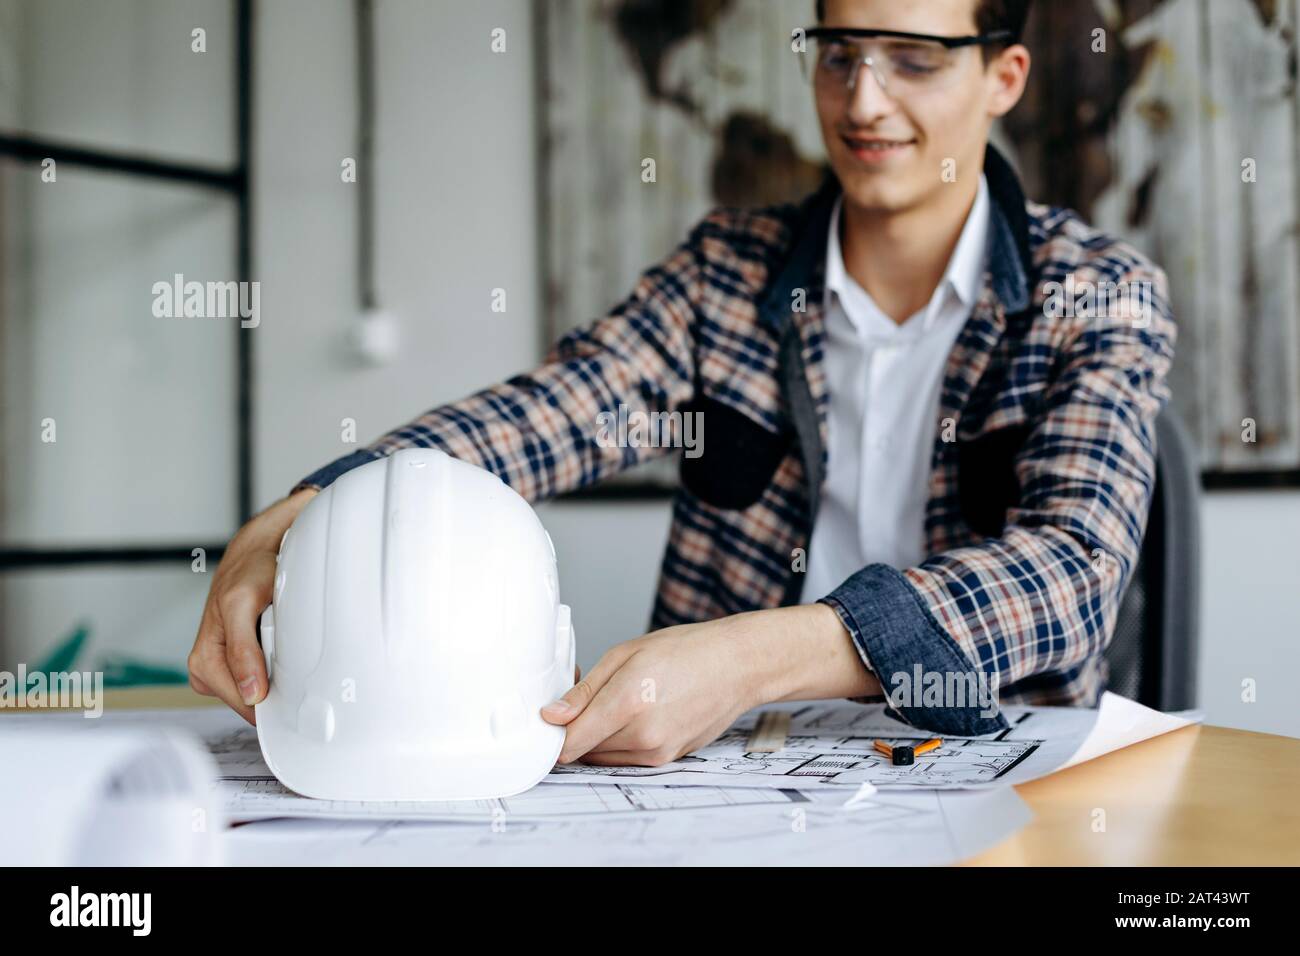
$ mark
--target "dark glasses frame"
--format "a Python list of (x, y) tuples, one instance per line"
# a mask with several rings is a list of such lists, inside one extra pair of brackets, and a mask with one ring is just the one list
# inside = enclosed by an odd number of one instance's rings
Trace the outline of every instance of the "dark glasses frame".
[(804, 36), (811, 39), (863, 38), (884, 38), (931, 42), (937, 43), (949, 49), (953, 49), (971, 46), (1016, 42), (1014, 34), (1011, 30), (998, 30), (983, 34), (955, 37), (951, 37), (895, 31), (864, 28), (834, 27), (818, 27), (805, 28)]

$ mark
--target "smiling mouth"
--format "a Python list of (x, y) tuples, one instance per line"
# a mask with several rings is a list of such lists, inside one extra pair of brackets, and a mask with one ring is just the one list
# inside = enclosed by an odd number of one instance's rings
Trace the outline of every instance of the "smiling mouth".
[(857, 158), (868, 161), (876, 161), (896, 155), (915, 144), (915, 139), (896, 139), (877, 137), (867, 137), (857, 138), (841, 137), (843, 143)]

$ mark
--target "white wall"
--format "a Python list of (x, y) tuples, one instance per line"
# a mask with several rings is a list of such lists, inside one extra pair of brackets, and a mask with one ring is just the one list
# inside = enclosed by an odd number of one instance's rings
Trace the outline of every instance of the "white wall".
[[(1300, 676), (1300, 537), (1300, 491), (1206, 494), (1202, 514), (1202, 602), (1200, 672), (1200, 701), (1210, 723), (1300, 737), (1300, 696), (1295, 685)], [(1255, 681), (1256, 699), (1253, 703), (1242, 701), (1245, 680)]]
[[(356, 419), (360, 445), (429, 408), (533, 365), (539, 357), (535, 203), (536, 169), (529, 5), (505, 0), (456, 5), (390, 0), (376, 4), (377, 84), (376, 169), (358, 172), (376, 177), (377, 295), (399, 320), (403, 346), (398, 360), (381, 368), (360, 367), (346, 346), (359, 311), (354, 270), (357, 186), (341, 182), (340, 161), (356, 155), (352, 3), (295, 0), (259, 5), (256, 259), (263, 286), (263, 323), (257, 334), (258, 498), (267, 504), (313, 468), (360, 446), (341, 442), (341, 420)], [(490, 30), (506, 29), (507, 53), (490, 52)], [(504, 315), (489, 309), (494, 288), (508, 291)]]
[(587, 672), (611, 646), (647, 632), (659, 568), (671, 518), (669, 503), (550, 503), (543, 505), (538, 511), (555, 544), (560, 572), (561, 594), (573, 610), (578, 646), (578, 664)]

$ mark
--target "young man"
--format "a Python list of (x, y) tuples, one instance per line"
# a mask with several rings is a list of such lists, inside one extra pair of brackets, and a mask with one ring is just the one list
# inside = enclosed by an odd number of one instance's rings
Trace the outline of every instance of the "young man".
[[(598, 416), (613, 410), (699, 412), (708, 424), (703, 456), (685, 459), (650, 633), (616, 647), (543, 717), (568, 728), (562, 761), (658, 765), (711, 741), (747, 708), (775, 700), (885, 695), (893, 714), (941, 734), (989, 733), (1006, 724), (983, 690), (999, 691), (999, 701), (1093, 705), (1105, 683), (1103, 658), (1126, 582), (1138, 556), (1154, 479), (1154, 421), (1165, 401), (1174, 336), (1162, 272), (1132, 249), (1088, 227), (1072, 213), (1027, 203), (1009, 166), (988, 144), (990, 126), (1022, 96), (1031, 57), (1018, 41), (1029, 0), (824, 0), (805, 52), (834, 181), (798, 207), (715, 211), (608, 316), (562, 339), (539, 369), (439, 409), (307, 478), (293, 494), (241, 528), (217, 572), (189, 665), (195, 690), (219, 696), (249, 719), (268, 684), (253, 625), (269, 598), (279, 537), (309, 497), (348, 469), (409, 445), (430, 445), (491, 470), (531, 501), (594, 483), (657, 450), (608, 448), (597, 439)], [(1060, 289), (1147, 289), (1142, 310), (1125, 301), (1060, 302)], [(645, 679), (654, 680), (654, 702), (642, 699)]]

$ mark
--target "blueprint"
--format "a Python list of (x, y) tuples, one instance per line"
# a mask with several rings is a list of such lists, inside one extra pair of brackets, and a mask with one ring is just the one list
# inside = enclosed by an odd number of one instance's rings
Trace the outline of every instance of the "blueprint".
[[(212, 783), (213, 801), (231, 823), (281, 818), (352, 819), (502, 823), (510, 821), (653, 814), (685, 810), (729, 810), (734, 813), (751, 807), (788, 808), (813, 802), (793, 787), (736, 789), (713, 786), (643, 786), (634, 781), (612, 781), (613, 786), (539, 784), (524, 793), (501, 799), (452, 801), (334, 801), (304, 797), (283, 786), (264, 763), (255, 729), (232, 711), (222, 707), (175, 710), (110, 711), (96, 721), (76, 723), (80, 715), (8, 715), (3, 726), (14, 730), (25, 724), (59, 724), (74, 728), (82, 735), (98, 733), (98, 729), (163, 726), (195, 734), (215, 760), (216, 774)], [(847, 792), (825, 795), (832, 804), (845, 802)]]
[(875, 739), (912, 746), (932, 737), (889, 716), (883, 705), (836, 701), (770, 705), (792, 711), (791, 727), (784, 748), (773, 753), (748, 753), (745, 746), (760, 712), (746, 714), (715, 742), (664, 766), (654, 768), (589, 766), (579, 763), (558, 766), (544, 779), (558, 783), (624, 783), (633, 779), (645, 784), (676, 785), (695, 784), (734, 787), (794, 787), (805, 790), (873, 785), (877, 788), (972, 789), (1027, 782), (1077, 763), (1199, 720), (1199, 715), (1165, 715), (1108, 692), (1098, 709), (1051, 707), (1006, 707), (1001, 710), (1010, 725), (1004, 732), (978, 737), (944, 737), (942, 746), (916, 758), (914, 765), (895, 766), (872, 746)]
[[(686, 784), (694, 780), (701, 784), (720, 784), (732, 787), (767, 787), (775, 785), (822, 788), (870, 783), (878, 787), (962, 788), (995, 783), (1036, 752), (1042, 740), (991, 740), (976, 738), (947, 738), (943, 746), (917, 758), (915, 764), (897, 767), (871, 746), (877, 737), (848, 734), (792, 734), (783, 749), (774, 753), (745, 753), (746, 731), (730, 731), (713, 743), (664, 767), (600, 767), (575, 764), (557, 767), (547, 779), (553, 782), (601, 780), (617, 781), (638, 780)], [(928, 736), (880, 735), (892, 745), (920, 745)]]
[(280, 784), (263, 761), (255, 730), (240, 720), (236, 723), (222, 719), (212, 723), (200, 734), (219, 765), (218, 799), (230, 819), (237, 821), (283, 817), (350, 819), (366, 817), (394, 820), (446, 821), (523, 819), (540, 820), (568, 817), (767, 805), (788, 805), (806, 799), (792, 790), (724, 789), (714, 786), (641, 787), (632, 782), (611, 787), (539, 785), (514, 797), (486, 800), (428, 801), (340, 801), (315, 799), (299, 795)]
[[(748, 753), (745, 746), (760, 712), (746, 714), (715, 742), (663, 767), (600, 767), (577, 764), (557, 766), (540, 787), (506, 801), (462, 801), (395, 803), (320, 801), (296, 795), (278, 782), (262, 759), (255, 729), (224, 707), (173, 710), (108, 711), (99, 720), (83, 721), (78, 714), (6, 715), (4, 726), (13, 728), (28, 722), (79, 720), (89, 734), (98, 726), (160, 723), (196, 734), (217, 760), (217, 800), (233, 821), (293, 816), (451, 821), (505, 814), (515, 818), (552, 819), (561, 814), (591, 816), (664, 810), (691, 805), (701, 808), (749, 806), (788, 800), (782, 793), (809, 794), (826, 788), (843, 804), (851, 795), (869, 795), (871, 790), (976, 789), (1022, 783), (1200, 719), (1198, 714), (1165, 715), (1114, 694), (1105, 694), (1100, 708), (1004, 707), (1009, 729), (986, 737), (946, 737), (942, 747), (921, 756), (910, 766), (896, 767), (871, 747), (875, 739), (914, 744), (926, 737), (888, 715), (883, 706), (831, 701), (769, 705), (792, 712), (791, 726), (784, 748), (772, 753)], [(748, 789), (774, 791), (765, 795), (737, 793)], [(704, 793), (685, 793), (686, 788), (706, 788)], [(654, 795), (651, 790), (668, 787), (669, 793)]]
[[(217, 762), (216, 798), (228, 819), (235, 822), (289, 817), (342, 820), (364, 818), (388, 820), (503, 822), (628, 814), (646, 814), (678, 810), (702, 810), (762, 806), (788, 806), (809, 801), (793, 789), (725, 789), (714, 786), (640, 786), (631, 781), (611, 787), (539, 785), (514, 797), (484, 800), (428, 801), (334, 801), (301, 796), (282, 785), (264, 762), (255, 729), (224, 707), (168, 712), (168, 719), (198, 735)], [(103, 720), (149, 721), (157, 718), (157, 713), (143, 711), (109, 714)]]
[(961, 861), (999, 843), (1027, 824), (1033, 815), (1012, 789), (1004, 788), (973, 793), (922, 791), (877, 795), (847, 811), (839, 804), (841, 796), (823, 791), (794, 800), (757, 805), (742, 812), (702, 808), (680, 813), (646, 813), (449, 824), (374, 821), (280, 820), (246, 824), (227, 832), (223, 848), (227, 862), (237, 865), (593, 865), (941, 865)]
[(598, 816), (649, 814), (683, 810), (705, 810), (770, 806), (789, 807), (810, 802), (807, 796), (797, 791), (753, 788), (733, 789), (710, 786), (639, 786), (631, 783), (611, 786), (540, 784), (514, 797), (480, 800), (428, 801), (337, 801), (303, 797), (287, 789), (269, 774), (262, 778), (221, 779), (217, 786), (220, 802), (229, 818), (235, 821), (282, 818), (418, 820), (451, 822), (472, 821), (546, 820)]
[[(865, 783), (881, 786), (957, 789), (996, 783), (1036, 753), (1044, 741), (1030, 737), (1023, 739), (954, 738), (909, 766), (895, 767), (871, 746), (878, 736), (896, 743), (921, 743), (925, 738), (883, 714), (882, 708), (840, 703), (810, 705), (795, 712), (785, 748), (775, 753), (749, 754), (745, 749), (756, 714), (747, 715), (717, 741), (663, 768), (585, 766), (580, 764), (557, 767), (545, 780), (549, 784), (581, 785), (584, 793), (567, 795), (563, 802), (544, 787), (511, 799), (511, 813), (548, 817), (561, 805), (566, 813), (613, 813), (627, 802), (648, 804), (651, 790), (669, 785), (674, 789), (708, 787), (716, 800), (718, 789), (803, 790), (856, 788)], [(456, 819), (500, 811), (499, 801), (387, 802), (324, 801), (298, 796), (278, 782), (262, 759), (255, 728), (224, 715), (200, 718), (197, 711), (191, 719), (221, 768), (221, 802), (232, 819), (245, 820), (276, 816), (356, 817), (365, 815), (404, 819)], [(596, 792), (606, 784), (617, 786), (625, 796), (603, 798)], [(746, 803), (763, 799), (750, 794)]]
[[(112, 741), (161, 729), (189, 737), (206, 768), (176, 807), (185, 815), (182, 828), (153, 801), (139, 802), (139, 818), (153, 829), (132, 830), (134, 845), (103, 862), (158, 860), (160, 842), (191, 831), (195, 805), (212, 805), (211, 819), (230, 818), (235, 826), (214, 828), (213, 858), (236, 865), (405, 865), (409, 864), (624, 865), (764, 864), (768, 865), (943, 864), (965, 859), (1013, 834), (1031, 819), (1031, 812), (1010, 787), (976, 793), (917, 791), (880, 794), (866, 790), (644, 785), (637, 781), (590, 784), (540, 784), (521, 795), (495, 800), (430, 803), (341, 803), (308, 799), (286, 790), (265, 768), (254, 731), (229, 709), (215, 707), (188, 710), (112, 711), (91, 722), (75, 714), (25, 714), (0, 717), (0, 753), (36, 741), (33, 724), (80, 746), (88, 755), (104, 755)], [(69, 797), (92, 806), (96, 798), (88, 756), (70, 761), (63, 773), (50, 774), (54, 798)], [(202, 794), (203, 776), (209, 775), (207, 795)]]

